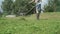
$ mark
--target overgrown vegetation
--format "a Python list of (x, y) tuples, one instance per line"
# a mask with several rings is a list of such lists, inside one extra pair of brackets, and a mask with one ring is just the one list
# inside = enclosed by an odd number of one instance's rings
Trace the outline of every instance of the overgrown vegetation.
[(30, 10), (34, 5), (34, 3), (28, 4), (30, 3), (28, 2), (32, 0), (15, 0), (16, 1), (10, 0), (4, 0), (2, 4), (2, 9), (3, 9), (5, 13), (12, 14), (20, 15), (18, 14), (22, 13), (26, 13), (30, 11)]
[(46, 12), (56, 12), (60, 9), (57, 8), (60, 8), (59, 5), (60, 7), (60, 0), (47, 0), (49, 1), (48, 4), (49, 5), (46, 5), (44, 9), (45, 9)]
[(41, 14), (40, 18), (42, 19), (38, 20), (35, 19), (35, 15), (28, 16), (22, 17), (24, 16), (13, 18), (3, 18), (3, 16), (0, 20), (0, 34), (60, 34), (60, 13), (58, 12), (55, 13), (56, 12), (51, 13), (47, 13)]
[[(30, 4), (29, 3), (31, 0), (15, 0), (14, 2), (13, 0), (4, 0), (2, 4), (2, 8), (5, 14), (15, 14), (15, 15), (20, 15), (20, 13), (27, 14), (28, 16), (29, 14), (35, 13), (35, 8), (32, 7), (35, 6), (35, 3), (34, 2)], [(46, 12), (56, 12), (59, 11), (59, 8), (60, 8), (60, 0), (48, 0), (49, 2), (48, 2), (48, 6), (45, 6), (45, 8), (44, 8), (45, 10), (44, 11), (46, 11)], [(33, 8), (33, 9), (32, 8)], [(32, 9), (32, 10), (31, 9)]]

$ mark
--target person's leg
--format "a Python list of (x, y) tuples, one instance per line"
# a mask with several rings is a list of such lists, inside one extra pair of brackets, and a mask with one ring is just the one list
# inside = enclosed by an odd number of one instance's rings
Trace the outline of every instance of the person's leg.
[(40, 11), (39, 13), (38, 9), (36, 9), (36, 17), (38, 21), (39, 19)]
[(37, 18), (39, 21), (39, 13), (37, 13)]

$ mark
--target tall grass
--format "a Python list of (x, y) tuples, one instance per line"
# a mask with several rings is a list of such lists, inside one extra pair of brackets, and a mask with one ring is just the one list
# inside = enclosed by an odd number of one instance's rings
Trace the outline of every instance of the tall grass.
[(0, 34), (60, 34), (60, 13), (58, 12), (54, 13), (56, 12), (52, 13), (44, 13), (40, 15), (40, 20), (36, 20), (36, 18), (35, 14), (30, 16), (21, 17), (11, 18), (5, 18), (5, 17), (0, 19)]

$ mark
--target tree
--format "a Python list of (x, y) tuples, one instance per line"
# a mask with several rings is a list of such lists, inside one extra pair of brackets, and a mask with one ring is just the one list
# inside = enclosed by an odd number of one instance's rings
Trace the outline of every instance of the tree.
[(45, 11), (52, 12), (56, 12), (59, 0), (49, 0), (49, 2), (47, 6), (45, 6), (44, 10), (45, 8)]
[(29, 2), (32, 0), (17, 0), (14, 2), (15, 6), (15, 12), (14, 13), (18, 15), (20, 14), (18, 13), (25, 13), (26, 14), (27, 13), (28, 15), (31, 9), (34, 5), (34, 3), (29, 4)]
[(32, 0), (15, 0), (14, 2), (11, 0), (4, 0), (3, 5), (2, 3), (2, 8), (4, 11), (5, 12), (9, 14), (13, 14), (12, 13), (16, 15), (19, 15), (21, 13), (25, 13), (27, 15), (31, 13), (29, 12), (33, 12), (31, 10), (34, 5), (34, 3), (29, 4), (29, 2)]
[(11, 14), (13, 9), (12, 8), (13, 1), (11, 0), (4, 0), (2, 3), (2, 8), (5, 13), (10, 14)]
[(43, 11), (49, 12), (53, 12), (54, 11), (53, 4), (52, 0), (49, 0), (48, 3), (48, 5), (45, 5), (44, 8), (45, 10)]

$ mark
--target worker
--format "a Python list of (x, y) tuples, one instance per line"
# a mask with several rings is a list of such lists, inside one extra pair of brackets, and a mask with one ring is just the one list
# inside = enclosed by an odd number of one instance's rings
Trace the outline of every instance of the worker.
[(41, 12), (41, 4), (42, 0), (33, 0), (29, 3), (35, 2), (36, 6), (36, 12), (37, 18), (39, 21), (39, 16)]

